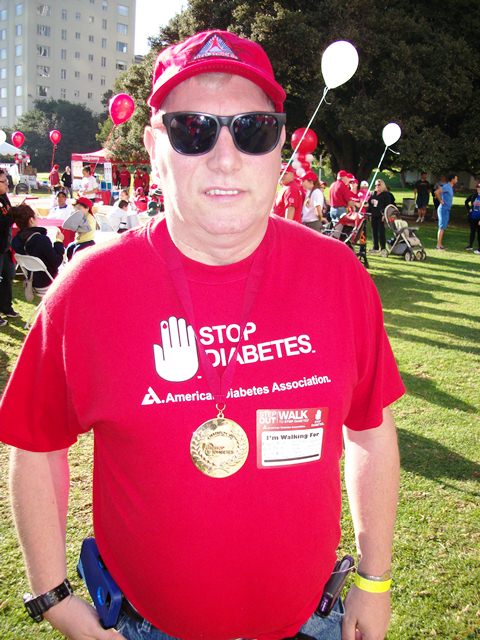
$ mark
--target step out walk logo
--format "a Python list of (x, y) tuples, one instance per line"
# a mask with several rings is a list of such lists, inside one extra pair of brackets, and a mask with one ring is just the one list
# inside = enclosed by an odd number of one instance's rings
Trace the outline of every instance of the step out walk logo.
[[(313, 352), (310, 337), (304, 334), (258, 343), (254, 341), (256, 326), (253, 322), (247, 322), (243, 330), (238, 324), (206, 326), (200, 327), (198, 338), (213, 366), (226, 366), (234, 355), (240, 365), (245, 365), (288, 357), (294, 357)], [(199, 371), (199, 360), (197, 340), (192, 326), (187, 324), (186, 319), (173, 317), (160, 321), (160, 334), (161, 344), (154, 344), (153, 348), (156, 371), (159, 377), (168, 382), (182, 382), (192, 379)]]

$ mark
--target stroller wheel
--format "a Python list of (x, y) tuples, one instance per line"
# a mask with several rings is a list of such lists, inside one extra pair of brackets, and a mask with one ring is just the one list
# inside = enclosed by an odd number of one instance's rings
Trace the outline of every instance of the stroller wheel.
[(420, 261), (424, 261), (426, 257), (426, 253), (422, 250), (419, 250), (415, 252), (415, 260)]
[(415, 258), (414, 254), (409, 251), (406, 251), (404, 255), (404, 257), (405, 261), (409, 262), (414, 260)]
[(388, 257), (388, 251), (386, 249), (382, 249), (380, 252), (381, 257), (385, 257), (384, 258)]

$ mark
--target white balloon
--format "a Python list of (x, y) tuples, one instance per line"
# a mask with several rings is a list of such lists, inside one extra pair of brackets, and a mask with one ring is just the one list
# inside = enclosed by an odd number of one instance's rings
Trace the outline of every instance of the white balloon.
[(297, 169), (301, 167), (301, 165), (300, 161), (296, 160), (292, 160), (294, 161), (291, 164), (291, 166), (295, 169)]
[(0, 130), (0, 144), (3, 144), (6, 140), (6, 133), (2, 130)]
[(393, 145), (398, 141), (401, 136), (401, 129), (399, 125), (393, 122), (386, 124), (382, 132), (382, 137), (384, 142), (387, 147)]
[(306, 161), (310, 163), (313, 162), (314, 158), (313, 154), (309, 153), (310, 154), (306, 154), (305, 159)]
[(296, 175), (299, 177), (303, 177), (306, 173), (305, 169), (301, 168), (300, 168), (296, 170)]
[(326, 85), (328, 89), (333, 89), (345, 83), (353, 76), (357, 69), (359, 61), (358, 53), (353, 45), (346, 41), (336, 41), (327, 47), (322, 56), (321, 63), (322, 74)]

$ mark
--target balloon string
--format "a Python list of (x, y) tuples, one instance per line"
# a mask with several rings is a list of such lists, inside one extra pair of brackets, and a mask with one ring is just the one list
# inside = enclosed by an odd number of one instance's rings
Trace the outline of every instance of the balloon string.
[(361, 203), (359, 211), (360, 210), (361, 212), (366, 202), (367, 198), (369, 194), (372, 190), (373, 183), (374, 183), (379, 172), (383, 161), (387, 151), (389, 147), (387, 146), (386, 146), (384, 151), (379, 162), (373, 177), (369, 185), (362, 202)]
[(323, 93), (322, 97), (305, 130), (303, 134), (295, 148), (292, 155), (288, 161), (284, 169), (281, 174), (279, 181), (280, 184), (288, 168), (292, 162), (294, 158), (296, 153), (304, 139), (307, 133), (321, 106), (325, 100), (327, 94), (329, 90), (328, 87), (325, 87)]

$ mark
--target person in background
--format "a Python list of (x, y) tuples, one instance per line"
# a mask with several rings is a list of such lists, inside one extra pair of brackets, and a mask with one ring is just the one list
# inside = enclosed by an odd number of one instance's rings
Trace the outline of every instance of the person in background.
[[(480, 254), (480, 182), (477, 183), (475, 192), (468, 196), (464, 203), (468, 213), (468, 220), (470, 227), (470, 232), (469, 243), (465, 250), (470, 251), (474, 251), (475, 254)], [(478, 248), (474, 250), (475, 235), (477, 238)]]
[(96, 222), (93, 213), (92, 204), (88, 197), (79, 197), (75, 204), (75, 209), (81, 212), (85, 215), (89, 227), (89, 231), (77, 231), (75, 235), (75, 240), (67, 248), (67, 257), (69, 262), (76, 253), (89, 247), (95, 244), (94, 238), (96, 227)]
[(143, 188), (143, 177), (140, 168), (135, 169), (133, 184), (134, 192), (137, 192), (138, 187), (139, 188)]
[[(271, 213), (285, 133), (284, 90), (275, 79), (271, 63), (260, 45), (228, 31), (201, 32), (161, 51), (153, 71), (150, 121), (143, 138), (165, 196), (165, 216), (82, 254), (48, 292), (0, 402), (0, 439), (12, 447), (10, 481), (14, 517), (33, 592), (25, 604), (33, 616), (39, 609), (50, 624), (73, 640), (167, 640), (175, 638), (205, 640), (310, 638), (383, 640), (389, 624), (392, 544), (399, 480), (399, 455), (391, 404), (405, 392), (384, 328), (380, 298), (372, 280), (349, 247)], [(102, 628), (96, 611), (72, 589), (67, 579), (66, 551), (70, 446), (91, 430), (94, 436), (93, 503), (95, 538), (104, 567), (119, 585), (121, 610), (113, 631)], [(340, 599), (326, 619), (314, 613), (335, 564), (341, 537), (341, 459), (344, 455), (347, 490), (360, 560), (344, 605)], [(39, 382), (53, 390), (40, 404), (25, 401), (25, 391)], [(335, 327), (325, 340), (325, 327)]]
[(328, 222), (323, 213), (325, 204), (324, 195), (317, 175), (312, 171), (307, 171), (302, 178), (302, 185), (306, 192), (306, 195), (302, 210), (302, 223), (306, 226), (315, 230), (321, 232), (324, 224)]
[(95, 204), (96, 195), (98, 188), (98, 183), (96, 179), (92, 174), (90, 166), (85, 166), (82, 170), (83, 177), (82, 178), (81, 185), (79, 189), (79, 194), (81, 198), (88, 198), (93, 206), (94, 202)]
[(437, 195), (443, 186), (446, 182), (446, 177), (443, 173), (437, 181), (432, 187), (431, 190), (433, 200), (434, 208), (434, 213), (433, 220), (438, 221), (438, 209), (440, 202)]
[(348, 185), (352, 175), (344, 170), (340, 170), (337, 174), (337, 180), (331, 185), (329, 190), (330, 208), (330, 218), (333, 224), (337, 223), (342, 215), (346, 212), (348, 207), (354, 208), (356, 204), (356, 197), (351, 191)]
[(57, 191), (56, 202), (52, 208), (51, 208), (47, 217), (61, 220), (65, 220), (73, 213), (74, 209), (72, 205), (67, 202), (67, 194), (64, 190)]
[(371, 194), (368, 188), (369, 184), (366, 180), (362, 180), (360, 184), (360, 188), (357, 193), (359, 200), (360, 207), (359, 212), (363, 214), (367, 211), (368, 207), (368, 203), (371, 196)]
[(289, 219), (301, 223), (304, 194), (303, 190), (300, 184), (296, 179), (295, 171), (290, 164), (286, 170), (282, 169), (283, 175), (281, 181), (282, 187), (278, 193), (273, 208), (273, 213), (283, 218)]
[(149, 173), (146, 167), (145, 167), (143, 168), (142, 169), (142, 182), (143, 182), (142, 186), (145, 194), (149, 194), (150, 182), (150, 178)]
[[(38, 219), (35, 212), (30, 206), (23, 204), (11, 209), (12, 216), (19, 230), (12, 242), (12, 247), (16, 253), (37, 257), (44, 263), (53, 279), (57, 276), (59, 267), (62, 263), (65, 249), (63, 243), (64, 237), (61, 231), (57, 230), (55, 242), (53, 244), (47, 234), (47, 229), (38, 225)], [(33, 288), (40, 295), (44, 295), (52, 282), (48, 275), (42, 272), (33, 272)]]
[(109, 224), (113, 230), (119, 233), (122, 233), (127, 230), (127, 221), (129, 213), (129, 205), (128, 201), (124, 200), (119, 200), (116, 205), (114, 205), (111, 211), (107, 215), (107, 219)]
[(443, 244), (444, 234), (449, 224), (451, 209), (453, 202), (454, 192), (454, 188), (458, 181), (458, 176), (452, 173), (446, 176), (446, 182), (443, 186), (438, 188), (435, 195), (440, 204), (437, 210), (438, 222), (437, 242), (436, 249), (439, 250), (444, 250), (445, 248)]
[(56, 192), (60, 189), (61, 183), (60, 185), (59, 164), (54, 164), (50, 171), (49, 176), (49, 181), (52, 194), (56, 194)]
[(135, 210), (136, 208), (137, 213), (142, 213), (146, 211), (148, 206), (148, 196), (146, 196), (142, 187), (138, 187), (135, 193), (134, 204)]
[(131, 207), (129, 197), (129, 190), (125, 189), (122, 189), (119, 194), (119, 198), (113, 204), (114, 207), (118, 207), (119, 203), (122, 201), (128, 202), (127, 203), (130, 209)]
[(15, 272), (15, 267), (12, 256), (11, 249), (12, 231), (13, 219), (10, 213), (11, 204), (7, 194), (8, 190), (8, 181), (6, 171), (0, 168), (0, 315), (0, 327), (5, 326), (8, 322), (4, 315), (8, 318), (16, 318), (20, 315), (14, 309), (12, 305), (13, 299), (12, 288), (12, 284)]
[(125, 164), (124, 164), (122, 165), (121, 165), (119, 177), (120, 177), (120, 188), (125, 189), (129, 190), (130, 188), (131, 179), (131, 175), (127, 168)]
[(380, 179), (376, 179), (374, 191), (368, 203), (368, 211), (371, 215), (371, 221), (373, 241), (373, 248), (368, 252), (373, 253), (378, 253), (386, 249), (386, 243), (385, 228), (383, 218), (383, 213), (387, 205), (395, 203), (394, 197), (387, 188), (385, 182)]
[(420, 179), (415, 183), (413, 191), (417, 209), (418, 216), (416, 222), (424, 223), (424, 222), (432, 186), (427, 179), (427, 173), (422, 170)]
[(61, 182), (65, 191), (67, 192), (70, 198), (73, 198), (72, 181), (71, 169), (69, 165), (67, 165), (64, 172), (61, 177)]

